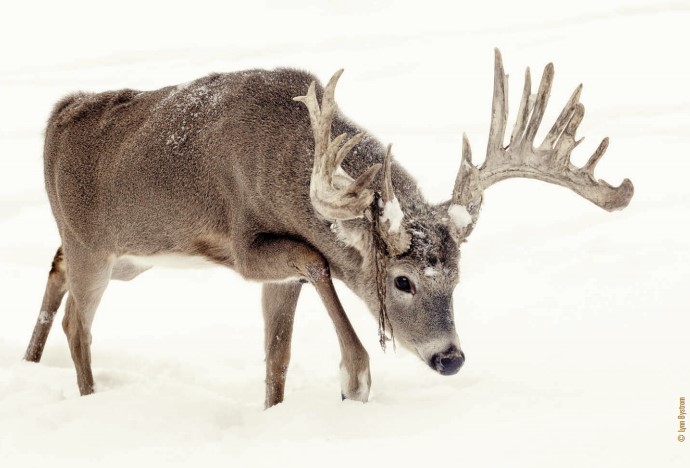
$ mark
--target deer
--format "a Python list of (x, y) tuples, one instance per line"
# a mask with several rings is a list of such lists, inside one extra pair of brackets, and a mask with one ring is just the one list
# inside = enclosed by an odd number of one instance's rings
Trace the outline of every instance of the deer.
[(378, 324), (381, 347), (391, 340), (416, 355), (437, 374), (455, 375), (466, 361), (455, 326), (453, 294), (459, 281), (460, 248), (476, 226), (486, 189), (507, 178), (531, 178), (565, 187), (609, 212), (627, 207), (635, 191), (629, 178), (616, 187), (594, 177), (594, 169), (608, 147), (606, 137), (582, 168), (571, 164), (571, 153), (582, 140), (574, 137), (584, 114), (579, 84), (540, 144), (534, 142), (544, 114), (554, 77), (553, 63), (546, 65), (537, 91), (533, 94), (529, 67), (510, 140), (505, 144), (508, 109), (507, 78), (499, 49), (495, 49), (492, 112), (485, 159), (481, 167), (473, 163), (468, 137), (463, 134), (461, 160), (450, 199), (437, 205), (427, 202), (413, 177), (393, 159), (391, 150), (341, 113), (333, 99), (341, 69), (323, 87), (313, 74), (289, 68), (212, 74), (186, 84), (149, 91), (126, 90), (70, 94), (55, 105), (47, 124), (44, 149), (45, 186), (61, 240), (50, 270), (40, 311), (24, 360), (39, 363), (55, 314), (68, 291), (63, 322), (81, 396), (95, 392), (91, 361), (91, 328), (102, 294), (111, 279), (128, 281), (152, 267), (170, 262), (209, 263), (230, 268), (247, 280), (262, 283), (265, 355), (265, 408), (283, 402), (297, 300), (304, 283), (313, 285), (335, 328), (341, 354), (340, 371), (341, 398), (367, 402), (371, 385), (368, 353), (355, 332), (334, 288), (333, 279), (340, 280), (364, 302)]

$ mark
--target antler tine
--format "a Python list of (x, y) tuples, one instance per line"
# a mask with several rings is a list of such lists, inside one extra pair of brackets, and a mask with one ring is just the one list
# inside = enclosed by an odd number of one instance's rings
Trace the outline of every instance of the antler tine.
[(349, 140), (338, 150), (334, 163), (334, 167), (339, 167), (342, 162), (352, 149), (355, 146), (366, 136), (366, 132), (360, 132), (355, 135)]
[(316, 142), (319, 138), (319, 126), (321, 113), (315, 90), (316, 82), (312, 81), (305, 96), (295, 96), (292, 100), (304, 103), (307, 107), (310, 119), (312, 131)]
[(471, 212), (473, 207), (479, 207), (481, 202), (482, 190), (479, 178), (479, 172), (476, 167), (472, 164), (472, 158), (471, 147), (467, 135), (463, 132), (462, 158), (461, 166), (457, 174), (452, 197), (453, 203), (464, 206), (467, 210)]
[(520, 136), (523, 135), (530, 115), (534, 106), (535, 96), (531, 94), (531, 75), (529, 67), (526, 67), (523, 91), (515, 126), (511, 135), (510, 144), (512, 145), (515, 140)]
[(463, 132), (462, 158), (460, 168), (456, 177), (451, 203), (448, 210), (449, 219), (453, 222), (450, 225), (451, 231), (458, 241), (463, 240), (470, 234), (476, 223), (481, 205), (483, 191), (480, 180), (479, 171), (472, 163), (471, 147), (467, 136)]
[(463, 132), (462, 156), (460, 169), (456, 177), (453, 192), (453, 200), (460, 200), (462, 196), (462, 189), (466, 184), (463, 183), (466, 176), (466, 169), (473, 166), (471, 148), (467, 135)]
[(380, 200), (382, 211), (379, 224), (379, 234), (386, 244), (390, 255), (395, 256), (402, 254), (409, 249), (411, 238), (410, 234), (402, 227), (403, 215), (399, 202), (395, 195), (394, 189), (392, 183), (392, 144), (388, 144), (383, 163), (383, 177)]
[(339, 69), (334, 74), (329, 81), (324, 89), (321, 108), (321, 124), (319, 130), (321, 134), (321, 139), (322, 145), (329, 145), (330, 140), (332, 120), (337, 107), (334, 100), (335, 88), (340, 77), (344, 71), (344, 69)]
[(552, 63), (548, 63), (545, 67), (536, 97), (530, 121), (525, 131), (524, 142), (531, 145), (533, 142), (538, 129), (541, 123), (550, 94), (554, 73), (554, 68)]
[(583, 86), (581, 83), (574, 91), (547, 135), (539, 148), (541, 150), (552, 148), (555, 142), (570, 122), (579, 100)]
[(508, 114), (507, 95), (507, 76), (505, 75), (500, 51), (496, 48), (495, 50), (494, 73), (494, 84), (491, 125), (488, 141), (487, 154), (494, 154), (503, 147)]
[(383, 182), (381, 194), (382, 199), (384, 203), (391, 201), (395, 197), (393, 189), (391, 177), (392, 157), (391, 151), (392, 147), (392, 144), (388, 144), (383, 164)]
[(597, 163), (601, 158), (604, 154), (608, 147), (609, 141), (608, 137), (605, 137), (601, 142), (599, 146), (582, 169), (593, 177), (593, 173)]
[[(570, 160), (572, 151), (583, 139), (576, 140), (575, 134), (584, 116), (584, 107), (579, 101), (582, 85), (575, 89), (542, 143), (535, 149), (534, 139), (541, 123), (549, 97), (555, 70), (551, 62), (545, 67), (537, 93), (532, 95), (529, 67), (525, 74), (525, 84), (515, 124), (509, 145), (503, 148), (507, 117), (507, 84), (500, 52), (495, 50), (495, 71), (491, 126), (486, 158), (482, 166), (477, 170), (469, 160), (469, 147), (465, 138), (463, 162), (455, 185), (451, 208), (457, 204), (464, 208), (472, 201), (481, 203), (481, 194), (483, 190), (504, 179), (517, 177), (537, 179), (569, 188), (584, 198), (609, 211), (621, 209), (628, 205), (634, 193), (633, 185), (629, 179), (624, 179), (620, 186), (614, 187), (602, 180), (595, 179), (593, 172), (608, 146), (608, 138), (604, 139), (585, 165), (580, 168), (574, 166)], [(455, 210), (463, 216), (457, 216), (459, 233), (468, 233), (474, 225), (478, 212), (470, 210), (466, 213)], [(465, 224), (469, 219), (468, 213), (472, 219), (471, 227)], [(478, 171), (476, 175), (468, 167)]]

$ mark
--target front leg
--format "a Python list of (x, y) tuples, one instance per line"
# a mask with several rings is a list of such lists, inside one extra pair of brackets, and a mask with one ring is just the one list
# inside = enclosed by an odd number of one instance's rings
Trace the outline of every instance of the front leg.
[(283, 402), (285, 382), (290, 358), (291, 342), (295, 311), (302, 284), (298, 281), (288, 283), (264, 283), (262, 290), (262, 303), (265, 331), (265, 356), (266, 374), (265, 409)]
[[(332, 282), (330, 271), (327, 261), (316, 249), (301, 241), (293, 239), (273, 236), (259, 236), (255, 241), (240, 250), (243, 254), (236, 264), (236, 268), (245, 278), (265, 282), (275, 282), (297, 277), (306, 279), (313, 284), (322, 300), (333, 323), (337, 334), (341, 351), (340, 373), (341, 377), (341, 392), (344, 398), (367, 402), (371, 381), (368, 355), (355, 332), (340, 302)], [(270, 400), (267, 393), (267, 406)]]

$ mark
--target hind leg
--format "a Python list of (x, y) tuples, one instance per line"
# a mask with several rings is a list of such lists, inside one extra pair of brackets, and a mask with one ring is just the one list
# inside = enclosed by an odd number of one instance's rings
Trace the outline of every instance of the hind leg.
[(90, 351), (91, 339), (91, 327), (96, 310), (110, 278), (113, 266), (114, 259), (106, 254), (90, 252), (79, 249), (65, 249), (66, 265), (69, 284), (69, 293), (63, 327), (68, 339), (70, 350), (76, 371), (78, 384), (81, 395), (91, 394), (94, 390), (94, 384), (91, 366), (91, 355)]
[(39, 362), (41, 358), (55, 315), (67, 290), (66, 285), (66, 277), (62, 250), (61, 246), (55, 255), (48, 278), (40, 311), (32, 336), (24, 357), (26, 361)]

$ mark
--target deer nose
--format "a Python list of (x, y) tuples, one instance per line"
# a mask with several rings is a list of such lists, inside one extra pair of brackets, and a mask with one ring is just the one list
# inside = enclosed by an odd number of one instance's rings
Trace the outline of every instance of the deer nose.
[(434, 354), (431, 359), (431, 366), (438, 372), (443, 375), (453, 375), (457, 373), (465, 360), (465, 356), (463, 352), (452, 345), (450, 348), (443, 352)]

